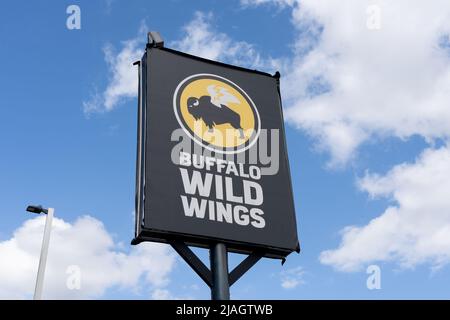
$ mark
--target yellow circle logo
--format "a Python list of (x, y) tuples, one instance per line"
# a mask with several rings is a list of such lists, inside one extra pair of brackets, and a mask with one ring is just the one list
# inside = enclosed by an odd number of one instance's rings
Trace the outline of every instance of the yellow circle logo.
[(174, 111), (179, 124), (188, 135), (197, 143), (212, 151), (223, 153), (237, 153), (248, 149), (255, 143), (259, 135), (261, 126), (258, 112), (254, 103), (244, 90), (229, 80), (213, 74), (197, 74), (184, 79), (176, 88), (173, 99)]

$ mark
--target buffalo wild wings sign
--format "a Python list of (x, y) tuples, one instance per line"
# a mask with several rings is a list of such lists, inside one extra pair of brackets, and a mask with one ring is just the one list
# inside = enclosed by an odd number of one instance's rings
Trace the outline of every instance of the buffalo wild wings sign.
[(137, 180), (136, 205), (136, 236), (134, 243), (145, 241), (168, 242), (179, 239), (190, 245), (205, 247), (217, 241), (224, 242), (229, 251), (248, 253), (257, 250), (266, 257), (283, 258), (293, 251), (299, 249), (293, 200), (284, 133), (279, 86), (279, 74), (272, 75), (210, 61), (165, 48), (148, 47), (141, 61), (138, 127)]

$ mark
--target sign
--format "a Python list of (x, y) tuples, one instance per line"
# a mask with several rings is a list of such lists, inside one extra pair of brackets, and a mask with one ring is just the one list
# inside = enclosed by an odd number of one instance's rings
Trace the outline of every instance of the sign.
[(215, 242), (224, 242), (230, 252), (250, 253), (256, 250), (266, 257), (283, 258), (299, 248), (293, 199), (285, 141), (279, 85), (279, 74), (272, 75), (203, 59), (166, 48), (149, 46), (141, 61), (140, 68), (136, 203), (136, 237), (133, 243), (144, 241), (168, 242), (180, 240), (190, 245), (206, 247)]

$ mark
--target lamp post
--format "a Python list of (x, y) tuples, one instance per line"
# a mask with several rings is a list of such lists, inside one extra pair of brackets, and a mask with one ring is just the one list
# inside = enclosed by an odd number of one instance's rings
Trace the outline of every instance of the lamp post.
[(52, 222), (54, 214), (54, 209), (50, 208), (46, 209), (41, 206), (28, 206), (26, 210), (33, 213), (39, 214), (43, 213), (46, 214), (46, 221), (44, 231), (38, 271), (34, 295), (34, 300), (41, 300), (42, 298), (43, 286), (46, 264), (50, 237)]

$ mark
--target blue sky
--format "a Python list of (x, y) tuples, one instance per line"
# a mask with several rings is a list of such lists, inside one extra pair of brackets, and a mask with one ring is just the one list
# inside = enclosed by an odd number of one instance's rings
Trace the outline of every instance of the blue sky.
[[(27, 204), (36, 203), (55, 207), (60, 223), (52, 245), (65, 258), (50, 252), (49, 263), (57, 276), (48, 275), (47, 297), (119, 299), (177, 298), (209, 299), (209, 292), (203, 283), (169, 247), (157, 245), (140, 251), (128, 245), (133, 236), (136, 122), (136, 92), (133, 67), (129, 63), (141, 54), (146, 39), (143, 31), (159, 30), (168, 47), (268, 72), (281, 71), (287, 139), (302, 253), (290, 255), (283, 267), (278, 260), (264, 259), (232, 287), (232, 299), (357, 299), (450, 298), (448, 287), (450, 252), (450, 202), (444, 194), (450, 190), (448, 142), (450, 65), (448, 46), (441, 40), (450, 33), (450, 25), (444, 16), (450, 12), (447, 2), (433, 4), (424, 9), (422, 2), (356, 1), (337, 2), (280, 0), (276, 1), (141, 1), (97, 0), (93, 1), (1, 1), (0, 6), (1, 71), (0, 76), (0, 150), (0, 185), (2, 208), (0, 228), (0, 297), (31, 298), (34, 278), (20, 273), (35, 273), (38, 250), (19, 229), (39, 240), (43, 221), (24, 212)], [(68, 290), (65, 285), (67, 265), (81, 265), (81, 290)], [(74, 3), (81, 8), (81, 30), (68, 30), (66, 8)], [(368, 265), (378, 265), (381, 270), (381, 289), (369, 290), (366, 285)], [(71, 239), (78, 234), (83, 239), (86, 225), (102, 232), (100, 245), (95, 245), (96, 236), (88, 235), (85, 242)], [(88, 268), (89, 254), (107, 258), (98, 262), (106, 268), (102, 271)], [(120, 272), (135, 273), (136, 280), (120, 276)], [(242, 257), (231, 254), (230, 263), (234, 266)], [(409, 18), (402, 22), (393, 18), (400, 12)], [(110, 280), (87, 282), (111, 273)], [(436, 17), (434, 26), (422, 26), (431, 17)], [(195, 250), (207, 261), (205, 250)]]

